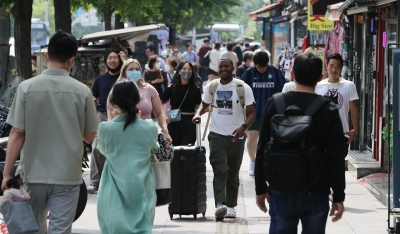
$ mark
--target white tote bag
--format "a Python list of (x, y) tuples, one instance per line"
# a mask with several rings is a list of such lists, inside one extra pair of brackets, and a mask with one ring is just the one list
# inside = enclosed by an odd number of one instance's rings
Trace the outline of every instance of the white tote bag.
[(152, 164), (153, 169), (155, 177), (156, 184), (156, 188), (157, 200), (156, 206), (160, 206), (170, 204), (171, 202), (171, 174), (170, 161), (162, 161), (160, 162), (155, 155), (153, 155), (154, 161)]

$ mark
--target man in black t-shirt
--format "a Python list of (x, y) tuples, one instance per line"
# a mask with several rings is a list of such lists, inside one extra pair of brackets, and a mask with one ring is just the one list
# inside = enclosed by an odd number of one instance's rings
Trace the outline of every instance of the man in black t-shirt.
[[(304, 233), (325, 233), (326, 223), (329, 211), (329, 196), (331, 189), (333, 192), (333, 199), (331, 213), (333, 223), (341, 218), (344, 211), (344, 207), (343, 202), (345, 198), (345, 164), (343, 152), (343, 135), (342, 126), (338, 110), (335, 104), (330, 102), (325, 105), (313, 116), (312, 134), (313, 144), (322, 152), (327, 152), (318, 156), (322, 158), (321, 173), (321, 178), (315, 178), (319, 181), (314, 187), (303, 193), (291, 193), (279, 190), (279, 185), (267, 180), (265, 177), (264, 170), (269, 173), (263, 164), (264, 153), (270, 138), (271, 128), (270, 130), (271, 119), (277, 112), (272, 98), (267, 101), (262, 117), (255, 166), (256, 204), (264, 212), (268, 211), (265, 204), (266, 199), (269, 203), (271, 220), (270, 229), (270, 233), (279, 234), (296, 233), (299, 220), (302, 222), (302, 229)], [(306, 53), (296, 56), (293, 67), (292, 76), (296, 82), (296, 86), (295, 90), (284, 94), (284, 98), (287, 106), (296, 105), (304, 111), (318, 96), (315, 92), (316, 83), (322, 79), (322, 60), (312, 53)]]
[[(106, 62), (107, 72), (100, 75), (95, 79), (92, 90), (93, 95), (95, 99), (97, 112), (98, 122), (107, 121), (107, 99), (110, 92), (113, 86), (119, 77), (121, 68), (123, 63), (119, 55), (120, 51), (118, 50), (110, 50), (106, 52), (104, 59)], [(97, 134), (96, 137), (92, 144), (92, 156), (90, 162), (90, 184), (87, 188), (88, 193), (93, 193), (97, 191), (99, 186), (102, 172), (105, 161), (105, 157), (97, 149)]]

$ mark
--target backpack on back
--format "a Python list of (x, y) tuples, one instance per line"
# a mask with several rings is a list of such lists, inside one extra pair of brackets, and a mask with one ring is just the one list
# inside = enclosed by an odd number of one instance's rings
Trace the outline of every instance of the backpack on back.
[(306, 192), (319, 182), (321, 175), (321, 168), (323, 157), (314, 144), (312, 134), (313, 123), (312, 116), (329, 101), (326, 97), (319, 96), (313, 101), (305, 111), (294, 105), (287, 107), (282, 92), (273, 96), (274, 103), (278, 113), (271, 118), (270, 128), (271, 130), (270, 140), (267, 144), (265, 151), (264, 164), (267, 179), (272, 189), (283, 192)]

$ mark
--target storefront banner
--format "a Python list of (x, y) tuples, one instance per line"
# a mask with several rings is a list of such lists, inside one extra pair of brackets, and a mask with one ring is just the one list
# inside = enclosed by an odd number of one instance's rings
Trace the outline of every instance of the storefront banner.
[(313, 53), (322, 59), (323, 64), (322, 65), (322, 71), (324, 71), (325, 58), (324, 57), (324, 50), (309, 50), (306, 52), (310, 52)]
[[(321, 0), (309, 0), (308, 3), (308, 30), (312, 31), (319, 30), (317, 31), (326, 30), (328, 31), (334, 28), (334, 21), (330, 20), (329, 19), (324, 17), (328, 5), (329, 5), (329, 1), (328, 4)], [(319, 12), (321, 8), (326, 10), (325, 11), (325, 12)]]

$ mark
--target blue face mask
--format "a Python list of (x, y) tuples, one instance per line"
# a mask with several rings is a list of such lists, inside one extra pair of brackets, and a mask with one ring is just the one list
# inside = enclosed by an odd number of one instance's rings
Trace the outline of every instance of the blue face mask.
[(128, 78), (134, 81), (135, 82), (136, 82), (141, 78), (141, 74), (140, 71), (132, 70), (134, 71), (129, 71), (125, 72), (127, 73), (127, 78)]

